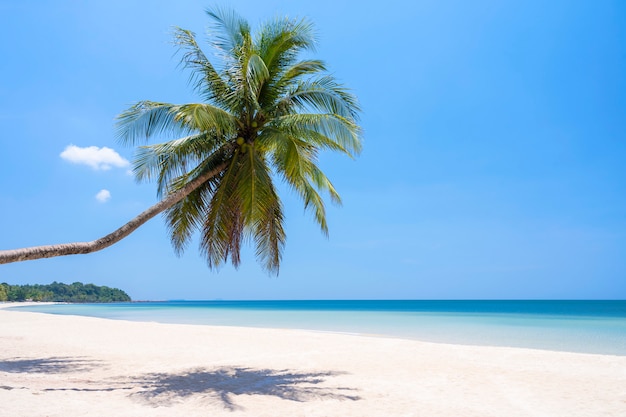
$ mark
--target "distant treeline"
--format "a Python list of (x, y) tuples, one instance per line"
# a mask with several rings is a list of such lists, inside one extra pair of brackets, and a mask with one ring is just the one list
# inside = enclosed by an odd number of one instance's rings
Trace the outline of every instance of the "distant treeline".
[(123, 290), (102, 286), (97, 286), (93, 284), (85, 284), (78, 282), (69, 285), (63, 283), (53, 282), (52, 284), (46, 285), (10, 285), (6, 283), (0, 284), (0, 301), (30, 301), (53, 302), (94, 303), (121, 302), (127, 302), (132, 300)]

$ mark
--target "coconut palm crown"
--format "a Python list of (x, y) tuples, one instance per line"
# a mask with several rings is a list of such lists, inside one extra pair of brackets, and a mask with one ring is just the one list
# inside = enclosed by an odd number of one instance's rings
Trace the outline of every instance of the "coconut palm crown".
[(340, 203), (340, 197), (330, 181), (317, 165), (319, 152), (323, 150), (337, 151), (353, 157), (361, 151), (360, 128), (358, 124), (359, 106), (355, 97), (328, 72), (323, 61), (299, 58), (304, 52), (314, 50), (315, 38), (312, 24), (306, 20), (276, 19), (263, 24), (257, 32), (252, 34), (249, 24), (234, 12), (222, 9), (206, 10), (212, 21), (211, 45), (221, 61), (219, 66), (212, 63), (200, 47), (192, 31), (175, 28), (175, 40), (182, 54), (181, 64), (191, 71), (190, 83), (203, 101), (191, 104), (176, 104), (148, 101), (140, 101), (118, 116), (118, 137), (124, 144), (135, 145), (152, 138), (169, 135), (168, 142), (139, 146), (134, 162), (134, 172), (138, 180), (156, 180), (160, 197), (166, 197), (196, 182), (191, 191), (164, 212), (175, 251), (182, 253), (196, 231), (200, 233), (200, 248), (210, 267), (218, 267), (229, 259), (236, 268), (240, 263), (241, 244), (254, 241), (257, 257), (267, 271), (277, 273), (285, 240), (283, 209), (274, 181), (280, 179), (299, 195), (325, 234), (328, 230), (321, 192), (327, 193), (333, 202)]

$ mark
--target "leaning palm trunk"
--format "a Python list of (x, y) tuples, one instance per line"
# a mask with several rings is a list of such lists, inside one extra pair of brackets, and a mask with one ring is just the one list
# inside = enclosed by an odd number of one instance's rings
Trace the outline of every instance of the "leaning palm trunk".
[(38, 246), (11, 250), (0, 250), (0, 264), (4, 264), (23, 261), (62, 256), (80, 254), (86, 254), (96, 252), (106, 248), (118, 242), (129, 235), (149, 220), (181, 201), (203, 184), (217, 175), (227, 165), (225, 163), (215, 169), (210, 171), (188, 183), (182, 188), (172, 193), (166, 198), (149, 208), (115, 231), (99, 239), (88, 242), (79, 242), (62, 244)]

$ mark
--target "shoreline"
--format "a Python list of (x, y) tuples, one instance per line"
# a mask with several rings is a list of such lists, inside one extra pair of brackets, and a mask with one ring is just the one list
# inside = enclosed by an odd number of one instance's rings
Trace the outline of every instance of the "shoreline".
[[(507, 306), (502, 310), (487, 309), (482, 313), (483, 306), (473, 307), (480, 310), (457, 310), (453, 305), (451, 310), (420, 310), (423, 306), (417, 306), (417, 310), (405, 310), (392, 306), (387, 310), (376, 310), (381, 307), (376, 305), (372, 310), (358, 306), (354, 309), (338, 309), (334, 306), (325, 305), (302, 308), (299, 302), (283, 310), (284, 306), (274, 305), (275, 301), (228, 301), (225, 307), (211, 305), (208, 309), (164, 308), (158, 306), (162, 302), (155, 302), (157, 309), (126, 308), (124, 303), (116, 303), (112, 310), (107, 308), (107, 304), (91, 304), (48, 302), (33, 302), (7, 303), (5, 307), (28, 311), (84, 317), (95, 317), (148, 323), (152, 322), (260, 329), (286, 329), (338, 334), (397, 339), (464, 346), (505, 347), (558, 352), (583, 353), (626, 357), (626, 339), (625, 302), (619, 301), (619, 305), (599, 308), (577, 307), (579, 314), (564, 313), (561, 306), (525, 311)], [(417, 312), (416, 319), (410, 317), (413, 312)], [(207, 301), (197, 301), (201, 304)]]
[(618, 416), (626, 413), (626, 357), (513, 348), (438, 344), (401, 339), (297, 330), (155, 323), (56, 315), (7, 310), (0, 305), (0, 399), (7, 415), (52, 416), (172, 416), (335, 416), (519, 416), (538, 415), (561, 416)]

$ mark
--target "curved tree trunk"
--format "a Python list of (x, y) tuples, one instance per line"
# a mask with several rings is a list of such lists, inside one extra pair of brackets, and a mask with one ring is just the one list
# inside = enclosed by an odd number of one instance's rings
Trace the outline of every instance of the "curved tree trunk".
[(129, 235), (149, 220), (172, 206), (183, 199), (201, 185), (216, 175), (223, 169), (226, 164), (222, 164), (213, 170), (191, 182), (184, 187), (143, 212), (124, 225), (113, 232), (99, 239), (93, 241), (39, 246), (10, 250), (0, 250), (0, 264), (54, 257), (78, 254), (86, 254), (98, 251), (108, 247), (118, 242)]

